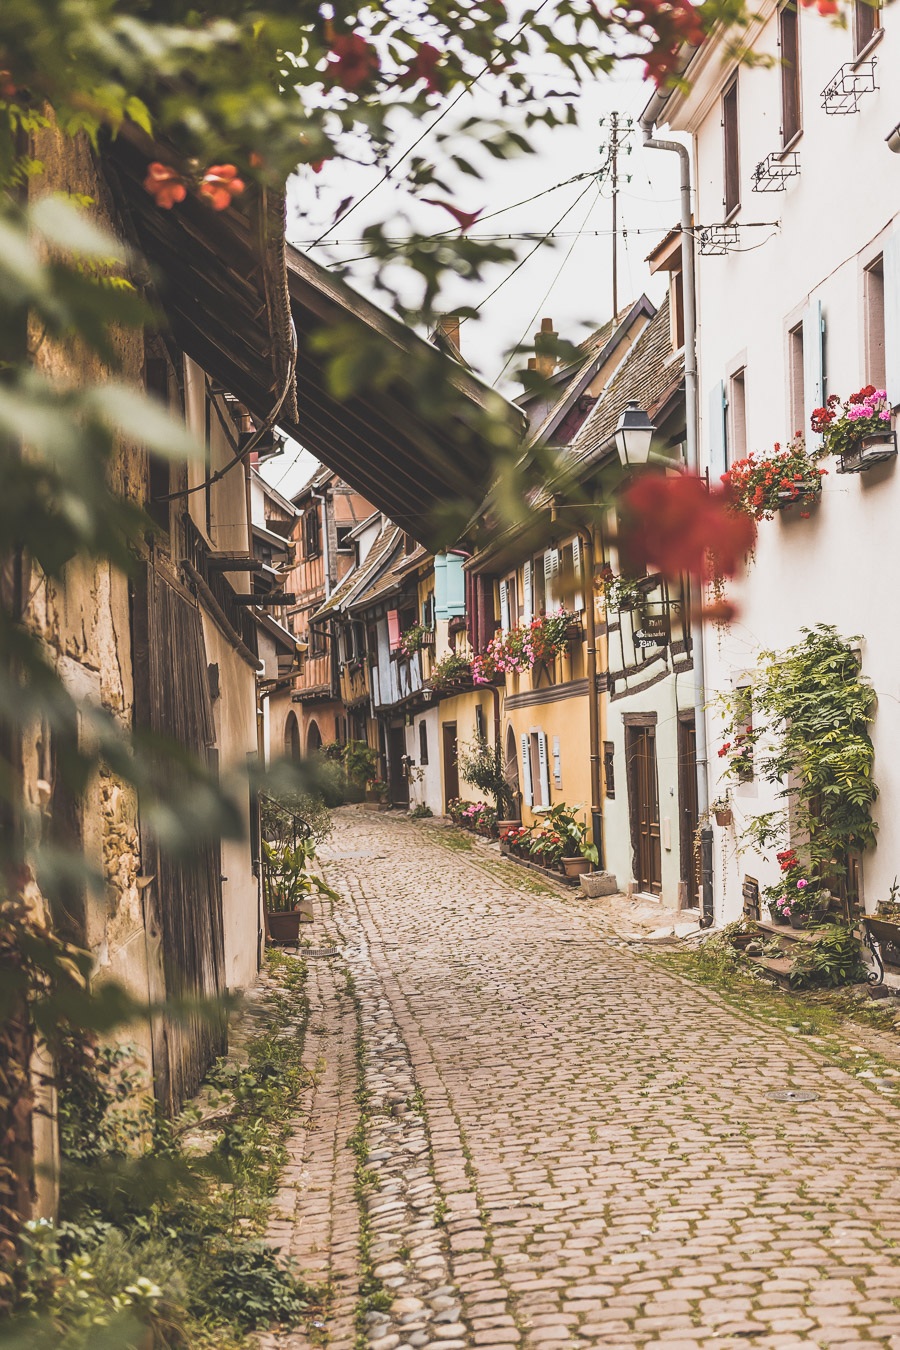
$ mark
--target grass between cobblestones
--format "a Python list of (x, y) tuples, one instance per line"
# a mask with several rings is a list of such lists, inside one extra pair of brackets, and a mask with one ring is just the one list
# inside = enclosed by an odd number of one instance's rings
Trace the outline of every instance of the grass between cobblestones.
[[(861, 999), (846, 990), (814, 991), (792, 991), (780, 989), (748, 966), (739, 953), (712, 939), (694, 951), (641, 952), (647, 960), (719, 994), (731, 1007), (771, 1024), (788, 1035), (805, 1038), (812, 1049), (860, 1080), (896, 1075), (897, 1089), (882, 1088), (890, 1097), (900, 1101), (900, 1045), (898, 1004), (891, 998), (883, 1000)], [(880, 1033), (878, 1040), (889, 1038), (897, 1045), (877, 1047), (851, 1043), (850, 1037), (865, 1040), (872, 1031)]]

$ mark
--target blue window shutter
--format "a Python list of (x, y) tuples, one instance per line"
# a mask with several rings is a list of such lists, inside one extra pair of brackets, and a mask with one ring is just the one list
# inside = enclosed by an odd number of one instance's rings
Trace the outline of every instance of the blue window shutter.
[(449, 617), (457, 617), (464, 616), (466, 611), (465, 600), (465, 574), (463, 570), (463, 558), (455, 553), (446, 555), (446, 572), (447, 606)]
[(808, 447), (821, 446), (822, 437), (811, 430), (810, 419), (814, 410), (822, 406), (824, 401), (824, 354), (823, 337), (824, 329), (821, 301), (816, 301), (805, 311), (802, 322), (804, 398), (804, 412), (805, 418), (804, 435)]
[(710, 485), (717, 485), (723, 474), (727, 471), (726, 432), (725, 414), (726, 410), (725, 387), (723, 381), (719, 381), (711, 388), (709, 396), (709, 427), (708, 432)]
[(447, 555), (439, 554), (434, 558), (435, 582), (434, 603), (436, 620), (446, 621), (450, 616), (448, 606), (447, 583)]
[(893, 407), (900, 405), (900, 229), (888, 238), (883, 254), (884, 308), (884, 352), (888, 403)]

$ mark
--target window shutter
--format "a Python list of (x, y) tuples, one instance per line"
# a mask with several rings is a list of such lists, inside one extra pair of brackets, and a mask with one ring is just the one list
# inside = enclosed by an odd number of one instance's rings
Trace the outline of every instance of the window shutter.
[(435, 577), (434, 608), (435, 620), (446, 621), (450, 618), (447, 601), (447, 557), (443, 554), (437, 554), (434, 559)]
[(883, 254), (884, 312), (884, 351), (887, 397), (891, 408), (900, 405), (900, 229), (887, 240)]
[(554, 736), (552, 744), (553, 760), (554, 784), (558, 791), (562, 787), (561, 768), (561, 749), (559, 736)]
[(527, 560), (523, 567), (523, 622), (528, 625), (533, 617), (533, 564), (532, 560)]
[(525, 733), (521, 733), (522, 778), (525, 802), (530, 808), (534, 802), (531, 768), (529, 736)]
[(541, 783), (542, 805), (550, 806), (550, 792), (548, 749), (547, 737), (544, 732), (538, 732), (538, 750), (539, 770)]
[(711, 485), (717, 484), (727, 469), (726, 412), (726, 402), (724, 382), (720, 381), (710, 389), (709, 402), (709, 465)]
[(820, 301), (815, 301), (804, 314), (802, 322), (805, 434), (807, 446), (821, 446), (822, 436), (812, 432), (810, 422), (812, 412), (824, 403), (824, 383), (823, 342), (824, 325)]
[(510, 632), (510, 615), (509, 592), (509, 585), (507, 581), (503, 580), (499, 584), (500, 597), (501, 630), (505, 633)]
[(544, 555), (545, 601), (546, 613), (550, 613), (556, 602), (556, 581), (559, 570), (559, 554), (557, 549), (547, 549)]
[(450, 553), (446, 557), (447, 608), (449, 617), (463, 617), (466, 611), (465, 598), (465, 574), (463, 570), (463, 558), (457, 554)]
[(396, 650), (400, 644), (400, 631), (399, 614), (397, 610), (391, 610), (387, 612), (387, 617), (389, 644), (391, 651)]
[(572, 545), (573, 569), (575, 590), (574, 595), (574, 609), (577, 613), (585, 609), (584, 594), (583, 550), (580, 536), (575, 536)]

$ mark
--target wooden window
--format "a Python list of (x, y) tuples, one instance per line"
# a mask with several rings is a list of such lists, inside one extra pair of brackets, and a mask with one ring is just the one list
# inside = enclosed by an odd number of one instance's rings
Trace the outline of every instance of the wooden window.
[(428, 764), (428, 749), (427, 726), (426, 721), (422, 720), (419, 723), (419, 756), (420, 764), (424, 766)]
[(883, 257), (879, 256), (864, 272), (865, 349), (866, 379), (880, 389), (885, 388), (886, 378), (885, 349), (885, 302)]
[(724, 204), (726, 219), (740, 208), (740, 180), (737, 76), (723, 94), (722, 105), (723, 145), (724, 161)]
[(790, 2), (781, 7), (778, 15), (781, 70), (782, 126), (782, 146), (788, 146), (802, 129), (800, 74), (799, 18), (796, 3)]
[(729, 468), (735, 461), (745, 457), (747, 449), (745, 370), (741, 369), (730, 378), (727, 458)]
[(684, 296), (683, 273), (680, 267), (673, 270), (670, 279), (670, 298), (673, 348), (677, 351), (684, 347), (685, 340), (684, 317)]
[(354, 551), (354, 544), (350, 536), (351, 531), (353, 527), (350, 525), (338, 525), (336, 528), (336, 546), (337, 552), (352, 554)]
[(788, 333), (788, 358), (790, 423), (790, 435), (803, 434), (806, 422), (805, 415), (803, 324), (799, 324)]
[[(747, 685), (736, 688), (734, 692), (735, 706), (734, 726), (735, 730), (735, 742), (739, 745), (738, 737), (751, 735), (753, 727), (752, 687)], [(754, 778), (754, 769), (751, 749), (746, 756), (741, 757), (742, 762), (747, 766), (739, 770), (738, 781), (743, 783), (752, 782)], [(733, 754), (736, 746), (731, 749)]]
[(880, 5), (876, 3), (868, 3), (864, 0), (855, 0), (853, 8), (853, 23), (854, 53), (857, 57), (868, 47), (881, 27), (880, 10)]
[(320, 556), (320, 526), (318, 510), (314, 508), (306, 514), (304, 521), (305, 555), (306, 559), (313, 559)]
[(324, 630), (317, 625), (310, 625), (309, 634), (310, 649), (309, 654), (314, 657), (324, 655), (327, 650), (326, 636)]
[(606, 799), (615, 799), (615, 766), (614, 743), (610, 741), (604, 741), (603, 753), (605, 788)]

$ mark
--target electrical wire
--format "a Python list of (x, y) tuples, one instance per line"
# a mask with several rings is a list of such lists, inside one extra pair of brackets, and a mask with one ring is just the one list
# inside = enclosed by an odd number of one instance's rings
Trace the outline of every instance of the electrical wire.
[[(402, 163), (449, 113), (492, 66), (492, 61), (486, 61), (478, 73), (466, 82), (463, 87), (438, 115), (383, 173), (381, 178), (361, 197), (356, 200), (337, 216), (330, 226), (329, 230), (345, 219), (374, 194), (385, 181), (390, 178), (395, 169)], [(533, 22), (550, 0), (541, 0), (537, 7), (509, 40), (510, 44), (516, 41)], [(311, 247), (317, 247), (328, 231), (324, 231)]]
[(595, 209), (600, 198), (598, 185), (598, 195), (589, 205), (588, 210), (582, 222), (582, 230), (576, 232), (571, 244), (560, 266), (519, 339), (510, 352), (503, 366), (493, 382), (495, 386), (502, 377), (527, 337), (541, 310), (545, 305), (552, 291), (557, 284), (583, 232), (583, 228)]

